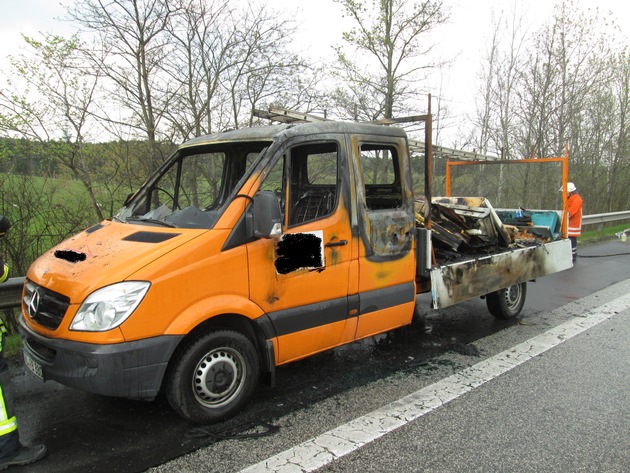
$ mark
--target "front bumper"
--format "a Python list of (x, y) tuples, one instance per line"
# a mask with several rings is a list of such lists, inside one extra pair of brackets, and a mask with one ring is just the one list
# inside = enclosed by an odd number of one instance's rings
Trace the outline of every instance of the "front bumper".
[(20, 316), (19, 321), (19, 330), (22, 338), (24, 355), (41, 368), (41, 374), (44, 380), (52, 380), (76, 389), (97, 394), (143, 400), (152, 400), (158, 394), (170, 357), (183, 336), (162, 336), (136, 341), (114, 344), (103, 345), (48, 338), (33, 331)]

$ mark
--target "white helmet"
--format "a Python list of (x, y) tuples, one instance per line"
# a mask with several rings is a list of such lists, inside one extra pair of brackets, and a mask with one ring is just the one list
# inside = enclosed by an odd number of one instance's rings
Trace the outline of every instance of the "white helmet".
[[(572, 182), (568, 182), (567, 185), (567, 191), (568, 193), (575, 192), (577, 189), (574, 183)], [(560, 192), (563, 190), (562, 186), (559, 190)]]

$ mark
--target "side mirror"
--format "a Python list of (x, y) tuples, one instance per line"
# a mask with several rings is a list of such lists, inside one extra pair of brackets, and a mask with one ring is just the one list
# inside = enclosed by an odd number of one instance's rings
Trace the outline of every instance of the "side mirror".
[(282, 234), (282, 216), (279, 202), (273, 191), (258, 191), (253, 198), (253, 233), (256, 238), (279, 238)]

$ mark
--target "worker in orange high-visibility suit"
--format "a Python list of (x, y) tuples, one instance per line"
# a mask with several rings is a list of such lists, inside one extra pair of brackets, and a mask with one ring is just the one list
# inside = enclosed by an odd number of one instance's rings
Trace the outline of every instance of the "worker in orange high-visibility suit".
[[(46, 453), (46, 447), (42, 445), (27, 447), (20, 444), (17, 421), (13, 405), (11, 378), (8, 365), (3, 354), (4, 341), (7, 331), (3, 322), (0, 318), (0, 470), (4, 470), (10, 466), (28, 465), (44, 457)], [(0, 216), (0, 238), (6, 234), (11, 225), (8, 219), (4, 216)], [(9, 266), (0, 258), (0, 284), (8, 278)]]
[(568, 199), (567, 202), (567, 208), (569, 216), (568, 227), (568, 236), (571, 242), (573, 262), (576, 262), (577, 256), (577, 239), (581, 234), (582, 221), (583, 203), (582, 197), (578, 194), (577, 189), (574, 183), (568, 181), (567, 186)]

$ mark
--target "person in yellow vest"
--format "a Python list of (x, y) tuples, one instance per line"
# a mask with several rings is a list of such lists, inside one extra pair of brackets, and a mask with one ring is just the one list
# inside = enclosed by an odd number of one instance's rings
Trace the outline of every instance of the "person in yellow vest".
[[(567, 204), (567, 208), (569, 216), (568, 227), (568, 236), (571, 242), (572, 250), (573, 262), (576, 262), (577, 256), (577, 239), (581, 234), (582, 221), (583, 203), (582, 197), (578, 194), (576, 186), (573, 182), (567, 182), (567, 189), (568, 197)], [(559, 191), (563, 191), (562, 187)]]
[[(3, 348), (7, 330), (2, 319), (0, 319), (0, 470), (4, 470), (10, 466), (17, 466), (30, 464), (46, 456), (46, 447), (42, 445), (36, 445), (28, 447), (21, 444), (19, 437), (17, 420), (14, 411), (11, 378), (8, 365), (3, 354)], [(0, 216), (0, 238), (4, 237), (11, 225), (8, 219), (4, 216)], [(0, 284), (8, 278), (9, 266), (0, 258)]]

